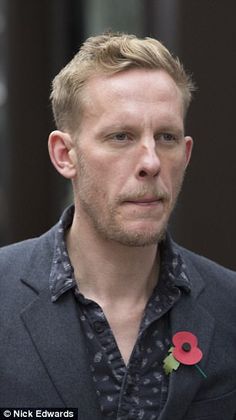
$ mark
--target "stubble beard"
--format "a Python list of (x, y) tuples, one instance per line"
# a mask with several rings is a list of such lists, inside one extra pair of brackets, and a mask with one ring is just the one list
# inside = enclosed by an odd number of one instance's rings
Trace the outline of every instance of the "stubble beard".
[(152, 245), (157, 243), (162, 240), (165, 234), (166, 228), (166, 224), (162, 227), (160, 231), (156, 232), (147, 229), (137, 230), (126, 229), (122, 221), (118, 221), (120, 218), (118, 212), (111, 206), (107, 205), (106, 210), (106, 217), (102, 218), (101, 216), (101, 212), (99, 212), (92, 206), (85, 201), (81, 200), (80, 199), (80, 203), (83, 210), (89, 218), (92, 224), (94, 229), (103, 239), (103, 240), (115, 242), (125, 246), (132, 247), (143, 247)]
[[(182, 186), (184, 175), (176, 187), (176, 196), (171, 204), (169, 195), (162, 192), (164, 204), (167, 204), (168, 210), (166, 210), (167, 213), (160, 222), (160, 227), (153, 229), (127, 229), (120, 213), (119, 209), (124, 197), (118, 197), (113, 204), (106, 202), (106, 192), (103, 190), (103, 207), (100, 205), (102, 197), (100, 185), (96, 185), (96, 180), (90, 174), (86, 164), (83, 158), (80, 158), (80, 167), (78, 180), (76, 188), (76, 194), (78, 202), (78, 206), (84, 214), (88, 223), (92, 226), (98, 236), (99, 234), (103, 239), (103, 240), (115, 242), (128, 247), (145, 247), (159, 243), (165, 236), (169, 218), (174, 208)], [(135, 195), (136, 197), (145, 195), (145, 189), (141, 190)], [(100, 192), (100, 200), (96, 201), (96, 192)]]
[(86, 218), (88, 222), (92, 227), (96, 234), (100, 236), (103, 240), (115, 242), (128, 247), (144, 247), (157, 244), (163, 239), (166, 233), (168, 223), (170, 214), (172, 211), (173, 204), (167, 215), (163, 217), (163, 220), (160, 220), (158, 228), (129, 229), (125, 227), (125, 223), (117, 210), (118, 206), (107, 204), (104, 212), (97, 204), (96, 199), (91, 196), (88, 191), (84, 194), (80, 189), (79, 198), (79, 206)]

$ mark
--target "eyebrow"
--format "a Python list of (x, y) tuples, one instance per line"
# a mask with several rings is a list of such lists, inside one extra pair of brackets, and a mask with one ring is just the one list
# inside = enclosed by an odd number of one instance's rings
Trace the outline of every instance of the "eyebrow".
[(119, 123), (121, 124), (107, 125), (106, 127), (102, 127), (101, 129), (98, 128), (96, 135), (103, 136), (107, 135), (109, 133), (121, 132), (126, 131), (133, 131), (134, 129), (134, 127), (130, 125), (126, 124), (123, 124)]
[(158, 129), (158, 131), (163, 132), (173, 132), (178, 136), (180, 137), (184, 135), (184, 127), (180, 129), (175, 126), (167, 125), (165, 126), (160, 127), (160, 129)]
[[(123, 121), (119, 121), (109, 122), (107, 125), (103, 126), (97, 127), (95, 136), (104, 136), (117, 132), (121, 132), (125, 131), (130, 132), (136, 131), (134, 132), (140, 131), (140, 119), (137, 125), (137, 121), (136, 120), (133, 124), (128, 121), (124, 117)], [(184, 121), (182, 125), (182, 127), (179, 123), (179, 121), (172, 121), (168, 122), (168, 121), (169, 120), (160, 122), (160, 125), (158, 125), (158, 119), (157, 122), (157, 126), (154, 132), (171, 132), (175, 133), (178, 137), (184, 136), (185, 129), (184, 126)]]

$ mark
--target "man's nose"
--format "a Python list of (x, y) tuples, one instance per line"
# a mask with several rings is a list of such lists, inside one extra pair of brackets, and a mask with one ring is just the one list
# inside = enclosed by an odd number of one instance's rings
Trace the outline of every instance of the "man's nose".
[(160, 159), (157, 153), (155, 139), (148, 141), (140, 145), (139, 156), (139, 158), (137, 168), (137, 177), (140, 178), (151, 177), (155, 177), (159, 174), (160, 168)]

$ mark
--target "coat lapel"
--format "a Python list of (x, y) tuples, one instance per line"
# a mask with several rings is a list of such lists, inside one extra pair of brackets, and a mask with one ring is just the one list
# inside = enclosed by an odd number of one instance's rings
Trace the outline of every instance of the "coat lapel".
[[(44, 365), (64, 405), (69, 408), (78, 407), (78, 418), (83, 420), (100, 419), (101, 413), (99, 408), (95, 391), (93, 387), (86, 351), (86, 347), (83, 341), (83, 335), (79, 320), (79, 311), (78, 306), (75, 301), (73, 293), (69, 291), (53, 304), (50, 299), (49, 286), (39, 292), (37, 297), (21, 312), (21, 317), (25, 326)], [(40, 283), (36, 277), (32, 282), (24, 280), (29, 286), (35, 290), (35, 285)]]
[[(184, 298), (180, 299), (176, 306), (174, 306), (171, 312), (171, 332), (172, 336), (179, 331), (189, 331), (196, 335), (198, 339), (198, 344), (203, 353), (203, 357), (199, 364), (199, 366), (207, 376), (208, 372), (208, 357), (214, 330), (215, 320), (200, 303), (199, 295), (201, 294), (205, 286), (203, 279), (193, 267), (190, 278), (194, 279), (193, 289), (190, 295)], [(198, 390), (204, 383), (205, 379), (195, 366), (180, 365), (178, 369), (172, 372), (170, 376), (168, 399), (159, 420), (168, 420), (171, 418), (178, 420), (183, 419), (188, 409)]]

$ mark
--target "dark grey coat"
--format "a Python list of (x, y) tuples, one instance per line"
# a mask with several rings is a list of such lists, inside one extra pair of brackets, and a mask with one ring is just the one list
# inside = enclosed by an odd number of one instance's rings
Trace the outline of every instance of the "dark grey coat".
[[(91, 380), (87, 356), (76, 305), (72, 291), (68, 292), (55, 303), (51, 303), (48, 284), (54, 243), (55, 227), (39, 238), (2, 248), (0, 252), (0, 407), (52, 407), (78, 407), (79, 419), (86, 420), (100, 420), (101, 416), (93, 384)], [(168, 401), (159, 420), (236, 420), (236, 274), (204, 258), (190, 252), (176, 245), (184, 258), (193, 287), (192, 293), (181, 298), (171, 311), (171, 321), (172, 333), (183, 330), (191, 331), (197, 336), (204, 355), (200, 365), (207, 376), (207, 380), (192, 366), (181, 365), (177, 371), (171, 374)]]

